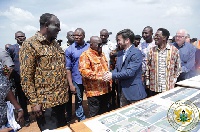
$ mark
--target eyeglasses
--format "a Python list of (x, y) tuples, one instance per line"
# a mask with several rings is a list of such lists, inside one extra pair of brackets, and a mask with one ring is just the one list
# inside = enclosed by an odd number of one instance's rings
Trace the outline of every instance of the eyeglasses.
[(184, 38), (186, 36), (177, 36), (177, 35), (174, 37), (179, 38)]

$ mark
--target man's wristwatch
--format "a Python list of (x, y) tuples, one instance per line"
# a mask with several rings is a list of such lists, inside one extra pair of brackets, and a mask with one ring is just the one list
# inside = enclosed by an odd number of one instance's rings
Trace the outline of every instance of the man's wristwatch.
[(16, 111), (17, 113), (23, 111), (23, 109), (21, 107), (20, 109), (16, 109)]

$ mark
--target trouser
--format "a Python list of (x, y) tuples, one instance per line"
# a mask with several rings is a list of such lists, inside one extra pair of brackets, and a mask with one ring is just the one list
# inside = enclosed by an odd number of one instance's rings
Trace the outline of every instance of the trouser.
[(111, 101), (112, 105), (112, 109), (119, 108), (120, 105), (119, 96), (118, 84), (114, 81), (112, 83), (111, 99), (112, 103)]
[(22, 89), (22, 87), (20, 83), (21, 82), (17, 82), (15, 81), (16, 92), (16, 96), (18, 97), (19, 104), (20, 104), (24, 112), (24, 119), (27, 120), (29, 119), (29, 116), (27, 106), (27, 100), (28, 100), (26, 96), (25, 95), (25, 94)]
[(108, 93), (106, 94), (105, 94), (98, 96), (89, 97), (86, 99), (88, 99), (89, 115), (90, 117), (94, 117), (94, 116), (102, 114), (109, 111), (109, 107), (108, 104), (109, 106), (109, 101), (110, 97), (109, 96), (110, 94)]
[(45, 109), (45, 111), (43, 111), (41, 116), (37, 117), (36, 118), (38, 126), (40, 129), (42, 131), (47, 129), (52, 130), (66, 125), (65, 110), (65, 105), (67, 104), (64, 104), (60, 105), (50, 108)]
[(66, 104), (66, 108), (67, 118), (66, 119), (68, 124), (71, 120), (72, 116), (72, 94), (69, 88), (68, 92), (68, 95), (69, 99), (67, 103)]
[(139, 100), (127, 100), (123, 92), (124, 91), (121, 91), (120, 96), (120, 107), (124, 107), (124, 106), (137, 102)]
[(147, 87), (148, 97), (149, 97), (157, 95), (158, 94), (162, 92), (158, 92), (152, 91), (148, 88)]
[[(74, 82), (73, 83), (76, 89), (77, 94), (76, 92), (75, 97), (75, 113), (78, 119), (78, 121), (81, 121), (85, 119), (86, 118), (84, 112), (82, 104), (83, 98), (83, 94), (84, 88), (82, 84), (78, 84)], [(67, 103), (66, 104), (67, 119), (66, 119), (68, 123), (71, 121), (72, 115), (72, 95), (70, 89), (69, 90), (69, 99)]]

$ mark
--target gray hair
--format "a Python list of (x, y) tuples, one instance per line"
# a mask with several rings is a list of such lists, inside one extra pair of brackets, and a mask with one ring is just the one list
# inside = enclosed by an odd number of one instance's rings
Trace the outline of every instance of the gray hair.
[(179, 33), (184, 33), (184, 36), (187, 37), (188, 35), (188, 33), (186, 29), (180, 29), (176, 32)]

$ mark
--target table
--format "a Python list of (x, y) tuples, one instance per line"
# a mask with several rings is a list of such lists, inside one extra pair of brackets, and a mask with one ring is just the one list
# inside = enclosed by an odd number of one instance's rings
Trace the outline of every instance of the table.
[(192, 78), (177, 82), (176, 84), (179, 86), (185, 87), (198, 88), (200, 89), (200, 75), (193, 77)]
[[(139, 101), (134, 104), (129, 105), (125, 107), (97, 116), (79, 123), (71, 124), (70, 127), (74, 132), (93, 132), (91, 131), (98, 132), (133, 132), (131, 131), (138, 132), (136, 131), (141, 132), (140, 131), (144, 132), (153, 131), (157, 132), (161, 131), (166, 132), (171, 132), (176, 130), (169, 124), (167, 117), (167, 113), (171, 105), (175, 102), (179, 100), (189, 100), (193, 102), (199, 109), (200, 107), (200, 89), (180, 87), (177, 87), (171, 90), (143, 100)], [(191, 131), (193, 132), (197, 132), (200, 128), (200, 123), (198, 123), (198, 125)]]

